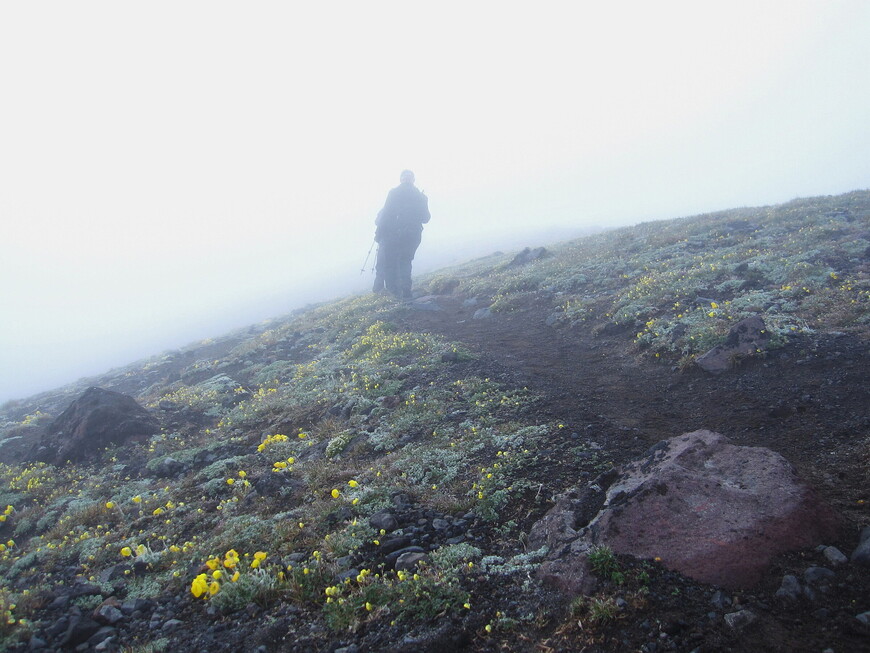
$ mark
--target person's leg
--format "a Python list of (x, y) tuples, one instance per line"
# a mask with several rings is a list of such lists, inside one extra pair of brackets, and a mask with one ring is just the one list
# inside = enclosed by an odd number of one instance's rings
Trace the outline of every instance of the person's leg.
[(397, 257), (397, 272), (399, 283), (399, 292), (398, 296), (403, 299), (412, 299), (412, 262), (414, 258), (416, 250), (421, 242), (421, 233), (411, 235), (403, 242)]
[(384, 283), (387, 291), (400, 298), (401, 292), (399, 274), (399, 262), (400, 250), (399, 243), (394, 240), (385, 240), (381, 245), (382, 261), (382, 268)]

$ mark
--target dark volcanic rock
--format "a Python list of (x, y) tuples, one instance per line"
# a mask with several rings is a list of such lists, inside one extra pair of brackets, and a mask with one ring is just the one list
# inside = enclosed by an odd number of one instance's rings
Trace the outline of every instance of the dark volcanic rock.
[[(698, 431), (664, 441), (651, 449), (647, 458), (625, 466), (611, 483), (607, 477), (583, 490), (568, 492), (532, 530), (529, 538), (531, 546), (550, 545), (549, 562), (542, 565), (540, 575), (572, 592), (589, 586), (584, 559), (591, 546), (606, 545), (617, 553), (661, 560), (664, 565), (696, 580), (730, 588), (753, 586), (774, 556), (786, 551), (809, 547), (835, 538), (840, 520), (800, 479), (786, 459), (765, 448), (732, 446), (724, 436), (708, 431)], [(600, 501), (601, 492), (607, 492), (601, 510), (591, 520), (587, 511)]]
[(512, 266), (519, 266), (548, 257), (549, 253), (547, 249), (543, 247), (532, 248), (526, 247), (513, 258), (509, 265)]
[(156, 419), (129, 396), (100, 388), (91, 387), (72, 403), (49, 427), (34, 456), (38, 460), (55, 464), (60, 464), (66, 461), (80, 461), (88, 459), (110, 444), (119, 444), (132, 438), (157, 433), (160, 427)]
[(736, 360), (742, 357), (750, 355), (765, 348), (770, 338), (763, 321), (759, 316), (753, 316), (742, 320), (735, 324), (729, 332), (726, 342), (712, 349), (696, 359), (696, 364), (704, 370), (713, 374), (719, 374), (732, 368)]

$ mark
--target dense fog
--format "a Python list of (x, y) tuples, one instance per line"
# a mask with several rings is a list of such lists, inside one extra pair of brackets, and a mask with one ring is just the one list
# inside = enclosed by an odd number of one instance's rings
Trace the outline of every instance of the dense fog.
[(433, 213), (416, 260), (417, 273), (501, 249), (538, 246), (600, 228), (870, 187), (870, 87), (865, 82), (870, 64), (870, 4), (857, 1), (624, 3), (601, 7), (565, 2), (509, 7), (501, 3), (229, 3), (225, 2), (119, 3), (85, 2), (5, 3), (0, 8), (0, 80), (4, 95), (0, 133), (0, 401), (23, 396), (323, 300), (368, 288), (371, 276), (359, 273), (372, 243), (375, 216), (403, 168), (413, 169)]

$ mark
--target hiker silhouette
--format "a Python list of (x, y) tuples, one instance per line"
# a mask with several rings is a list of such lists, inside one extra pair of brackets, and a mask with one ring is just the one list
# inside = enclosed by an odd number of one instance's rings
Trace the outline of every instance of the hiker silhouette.
[(400, 299), (411, 299), (411, 280), (412, 262), (422, 237), (423, 224), (428, 223), (431, 217), (428, 206), (428, 198), (414, 185), (415, 177), (413, 171), (405, 170), (400, 174), (400, 184), (389, 191), (384, 207), (377, 214), (375, 239), (378, 244), (378, 250), (375, 268), (376, 272), (373, 292), (381, 292), (385, 290)]

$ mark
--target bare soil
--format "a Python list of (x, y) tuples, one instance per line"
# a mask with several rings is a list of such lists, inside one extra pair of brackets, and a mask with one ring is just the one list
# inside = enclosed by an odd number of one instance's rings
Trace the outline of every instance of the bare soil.
[[(849, 555), (857, 545), (860, 531), (870, 520), (870, 342), (837, 332), (794, 340), (785, 348), (742, 361), (732, 370), (716, 377), (695, 368), (681, 371), (671, 362), (645, 358), (631, 346), (631, 334), (603, 325), (557, 328), (546, 325), (547, 304), (533, 301), (518, 311), (473, 320), (475, 308), (464, 306), (462, 297), (437, 297), (440, 311), (411, 310), (399, 327), (441, 334), (450, 340), (463, 342), (476, 352), (483, 372), (528, 388), (542, 397), (541, 411), (566, 425), (564, 442), (554, 442), (550, 462), (537, 475), (554, 496), (581, 480), (561, 452), (578, 433), (593, 434), (615, 464), (627, 463), (661, 440), (701, 428), (719, 432), (741, 445), (767, 447), (783, 455), (810, 485), (843, 516), (845, 525), (838, 542), (827, 542)], [(812, 602), (785, 604), (773, 597), (786, 572), (802, 577), (807, 566), (830, 566), (818, 551), (801, 551), (778, 558), (758, 587), (731, 594), (732, 612), (748, 606), (762, 618), (746, 632), (735, 632), (724, 624), (709, 601), (716, 588), (706, 587), (663, 570), (654, 580), (644, 620), (616, 620), (602, 637), (587, 639), (582, 629), (568, 624), (527, 643), (515, 641), (516, 650), (670, 650), (847, 651), (870, 650), (870, 633), (854, 617), (870, 608), (870, 572), (851, 564), (837, 570), (837, 590)], [(522, 525), (527, 528), (541, 515), (531, 513)], [(655, 638), (672, 631), (664, 640)]]

